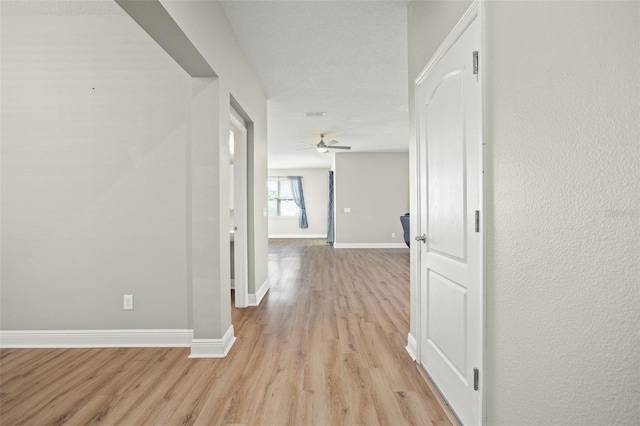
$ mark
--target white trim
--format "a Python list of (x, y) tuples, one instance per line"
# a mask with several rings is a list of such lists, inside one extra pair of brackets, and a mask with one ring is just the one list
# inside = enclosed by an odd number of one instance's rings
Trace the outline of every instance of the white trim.
[(400, 248), (408, 248), (406, 243), (334, 243), (334, 248), (341, 249), (377, 249)]
[(246, 122), (243, 117), (239, 114), (233, 106), (230, 106), (230, 116), (231, 120), (236, 126), (246, 130), (247, 126)]
[(271, 284), (269, 279), (267, 277), (267, 279), (260, 287), (256, 292), (256, 294), (249, 294), (249, 306), (258, 306), (265, 295), (270, 288)]
[(225, 358), (236, 340), (234, 333), (233, 325), (230, 325), (224, 336), (220, 339), (192, 339), (191, 344), (191, 353), (188, 358)]
[(410, 333), (409, 332), (408, 336), (406, 349), (412, 359), (412, 360), (416, 361), (417, 357), (417, 342), (414, 336)]
[(10, 331), (0, 331), (0, 348), (91, 348), (114, 347), (188, 347), (193, 337), (193, 330), (187, 329), (125, 329), (121, 330), (32, 330)]
[(481, 1), (475, 0), (470, 6), (434, 54), (430, 60), (417, 77), (414, 82), (416, 86), (422, 83), (427, 77), (427, 76), (454, 44), (456, 40), (460, 37), (471, 23), (479, 16), (480, 6)]
[(487, 351), (486, 347), (487, 329), (487, 299), (486, 295), (487, 279), (487, 244), (486, 221), (487, 211), (485, 208), (486, 191), (489, 186), (486, 184), (484, 170), (488, 170), (486, 148), (488, 139), (486, 133), (487, 109), (485, 101), (486, 97), (486, 81), (485, 74), (487, 67), (483, 65), (486, 61), (485, 30), (486, 23), (485, 0), (475, 0), (474, 4), (478, 4), (477, 13), (480, 24), (480, 48), (479, 77), (481, 84), (481, 128), (482, 146), (482, 167), (480, 179), (481, 185), (479, 204), (479, 208), (481, 212), (481, 222), (480, 226), (481, 234), (480, 254), (482, 265), (482, 280), (481, 287), (483, 328), (480, 378), (481, 386), (481, 424), (484, 426), (488, 424), (487, 395), (486, 389), (490, 388), (489, 380), (487, 380), (489, 369), (487, 365)]
[(303, 238), (312, 239), (317, 239), (321, 238), (324, 239), (328, 238), (326, 233), (324, 234), (270, 234), (269, 233), (268, 238), (273, 239), (305, 239)]

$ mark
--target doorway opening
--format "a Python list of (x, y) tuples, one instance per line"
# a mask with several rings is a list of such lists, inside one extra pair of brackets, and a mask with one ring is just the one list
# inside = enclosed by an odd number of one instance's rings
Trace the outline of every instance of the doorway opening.
[(230, 174), (229, 178), (230, 184), (230, 255), (231, 261), (230, 268), (232, 299), (236, 308), (243, 308), (248, 306), (248, 237), (247, 214), (248, 205), (247, 200), (248, 189), (247, 184), (247, 149), (248, 135), (246, 122), (235, 109), (230, 108), (230, 123), (229, 142)]

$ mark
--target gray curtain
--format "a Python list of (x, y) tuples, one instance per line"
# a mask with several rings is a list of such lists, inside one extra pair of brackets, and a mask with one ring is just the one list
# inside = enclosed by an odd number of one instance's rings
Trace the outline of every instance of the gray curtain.
[(288, 179), (291, 186), (292, 193), (294, 201), (300, 209), (299, 227), (303, 229), (308, 228), (308, 223), (302, 185), (302, 178), (299, 176), (289, 176)]
[(335, 240), (334, 221), (334, 172), (329, 170), (328, 175), (328, 201), (327, 224), (327, 243), (333, 244)]

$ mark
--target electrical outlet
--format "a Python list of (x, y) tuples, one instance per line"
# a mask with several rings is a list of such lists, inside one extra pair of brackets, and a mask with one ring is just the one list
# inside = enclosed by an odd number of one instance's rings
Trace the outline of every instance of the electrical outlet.
[(394, 238), (396, 237), (396, 233), (391, 233), (391, 237)]
[(343, 211), (345, 213), (350, 213), (351, 211), (351, 209), (349, 208), (344, 208)]
[(123, 300), (123, 309), (126, 310), (134, 310), (133, 295), (124, 295)]

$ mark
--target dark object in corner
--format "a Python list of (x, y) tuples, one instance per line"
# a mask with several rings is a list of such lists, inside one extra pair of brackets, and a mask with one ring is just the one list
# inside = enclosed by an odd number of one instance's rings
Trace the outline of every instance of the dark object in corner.
[(404, 232), (404, 240), (408, 247), (410, 247), (410, 217), (409, 213), (406, 213), (406, 214), (400, 217), (401, 224)]

